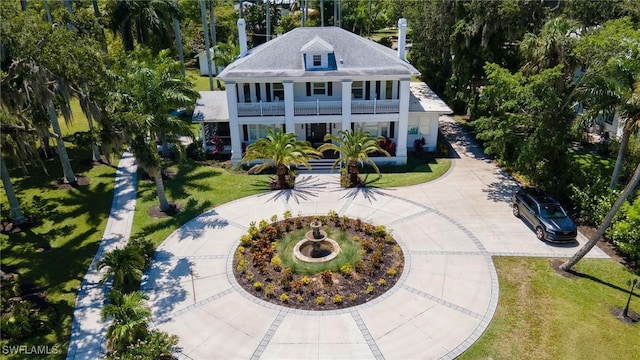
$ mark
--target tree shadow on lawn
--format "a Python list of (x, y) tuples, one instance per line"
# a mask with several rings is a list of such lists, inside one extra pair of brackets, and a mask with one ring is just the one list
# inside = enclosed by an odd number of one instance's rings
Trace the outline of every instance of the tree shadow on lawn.
[[(610, 288), (621, 292), (628, 296), (629, 292), (629, 289), (611, 283), (591, 275), (577, 271), (578, 270), (572, 269), (565, 271), (559, 267), (566, 261), (562, 259), (551, 259), (550, 264), (554, 271), (561, 276), (567, 278), (580, 278), (592, 281), (599, 284), (606, 286)], [(634, 292), (632, 295), (633, 298), (640, 298), (640, 296)]]
[(190, 198), (182, 211), (170, 216), (160, 219), (142, 227), (140, 231), (132, 235), (132, 237), (139, 237), (144, 238), (157, 232), (168, 228), (177, 229), (181, 227), (184, 224), (201, 214), (208, 209), (212, 207), (212, 202), (208, 200), (200, 201), (194, 198)]

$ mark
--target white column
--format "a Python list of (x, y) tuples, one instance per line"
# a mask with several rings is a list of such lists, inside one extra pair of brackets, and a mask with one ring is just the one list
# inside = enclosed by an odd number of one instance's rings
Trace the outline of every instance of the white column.
[(407, 141), (408, 123), (409, 109), (410, 87), (410, 79), (400, 79), (399, 96), (399, 107), (397, 145), (396, 157), (398, 158), (397, 163), (402, 164), (406, 163), (407, 157)]
[(289, 80), (290, 81), (283, 81), (284, 92), (285, 114), (285, 125), (287, 133), (295, 133), (294, 114), (294, 86), (293, 82)]
[(204, 118), (203, 121), (201, 123), (201, 137), (203, 144), (202, 143), (203, 150), (206, 154), (206, 140), (205, 135), (206, 137), (205, 128), (205, 123)]
[(233, 164), (237, 164), (242, 158), (242, 142), (237, 107), (237, 88), (235, 82), (227, 81), (226, 84), (227, 99), (229, 119), (230, 135), (231, 139), (232, 155), (231, 160)]
[(343, 131), (350, 130), (351, 128), (351, 116), (352, 80), (342, 80), (342, 122), (341, 126)]

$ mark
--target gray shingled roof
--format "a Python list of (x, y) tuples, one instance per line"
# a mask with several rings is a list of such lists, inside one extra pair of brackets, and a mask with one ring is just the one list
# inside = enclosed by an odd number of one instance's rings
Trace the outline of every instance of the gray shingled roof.
[(192, 122), (199, 122), (203, 121), (212, 122), (225, 122), (229, 121), (227, 98), (226, 91), (199, 91), (199, 98), (197, 99), (192, 117)]
[[(396, 51), (337, 27), (310, 27), (308, 28), (296, 28), (270, 41), (248, 51), (248, 55), (237, 59), (220, 73), (218, 77), (224, 80), (238, 80), (252, 78), (277, 77), (285, 79), (307, 76), (346, 76), (350, 77), (380, 75), (412, 76), (420, 74), (411, 64), (398, 58)], [(313, 40), (316, 36), (325, 41), (333, 47), (338, 70), (305, 72), (303, 56), (300, 51), (303, 46)]]
[(411, 93), (409, 107), (409, 112), (429, 112), (441, 114), (451, 114), (453, 112), (442, 99), (441, 99), (430, 89), (426, 83), (422, 82), (411, 82), (410, 87)]

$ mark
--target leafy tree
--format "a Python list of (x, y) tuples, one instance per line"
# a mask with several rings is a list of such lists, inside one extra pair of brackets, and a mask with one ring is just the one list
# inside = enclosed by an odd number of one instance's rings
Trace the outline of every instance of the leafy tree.
[(605, 218), (599, 226), (595, 234), (590, 237), (587, 243), (580, 249), (568, 260), (559, 267), (567, 272), (584, 257), (597, 243), (607, 230), (622, 206), (629, 197), (633, 194), (640, 183), (640, 164), (639, 162), (633, 176), (610, 210)]
[(280, 130), (273, 130), (268, 127), (268, 133), (266, 137), (260, 139), (248, 146), (242, 161), (247, 164), (257, 160), (266, 160), (259, 164), (252, 167), (252, 171), (258, 173), (271, 167), (276, 167), (276, 181), (275, 188), (280, 189), (288, 188), (289, 184), (286, 180), (286, 176), (291, 173), (291, 165), (302, 165), (308, 168), (312, 168), (308, 160), (320, 157), (321, 153), (313, 148), (308, 142), (302, 141), (296, 141), (296, 133), (285, 133)]
[(558, 189), (558, 184), (565, 184), (567, 174), (557, 170), (567, 168), (567, 160), (565, 142), (569, 126), (570, 111), (566, 100), (568, 96), (566, 86), (562, 85), (564, 78), (561, 65), (527, 77), (520, 72), (512, 74), (507, 70), (495, 64), (488, 64), (485, 68), (487, 73), (487, 85), (483, 88), (480, 106), (483, 115), (475, 121), (479, 139), (484, 140), (487, 153), (496, 155), (499, 161), (528, 178), (534, 183), (549, 189)]
[(581, 92), (586, 110), (582, 118), (590, 118), (602, 113), (609, 114), (618, 113), (620, 122), (623, 127), (623, 131), (615, 167), (610, 184), (611, 188), (616, 188), (631, 135), (640, 129), (640, 30), (635, 29), (629, 18), (608, 21), (599, 28), (587, 34), (581, 39), (576, 52), (585, 64), (587, 69), (581, 80)]
[(97, 265), (99, 269), (108, 268), (102, 281), (103, 282), (113, 277), (113, 288), (118, 291), (125, 293), (129, 293), (136, 290), (139, 286), (140, 281), (145, 264), (145, 260), (138, 249), (128, 246), (122, 249), (115, 249), (106, 253)]
[(340, 154), (334, 163), (334, 167), (342, 163), (346, 164), (348, 168), (350, 187), (355, 187), (360, 185), (358, 165), (362, 165), (366, 163), (372, 166), (375, 171), (379, 174), (379, 170), (374, 161), (370, 159), (369, 154), (374, 153), (380, 153), (390, 157), (389, 153), (380, 146), (381, 138), (371, 136), (369, 132), (359, 129), (355, 131), (347, 130), (342, 130), (338, 131), (338, 136), (331, 134), (327, 134), (324, 140), (332, 142), (323, 144), (317, 150), (321, 152), (332, 150)]
[[(267, 41), (266, 35), (267, 31), (266, 15), (266, 1), (258, 1), (252, 6), (245, 8), (245, 15), (247, 34), (249, 36), (249, 40), (253, 47), (257, 46)], [(270, 15), (271, 29), (275, 29), (279, 23), (280, 15), (280, 8), (275, 4), (269, 6)]]
[(151, 318), (151, 313), (145, 302), (149, 297), (140, 291), (136, 291), (128, 294), (123, 294), (116, 291), (110, 292), (110, 303), (104, 306), (101, 312), (103, 320), (112, 320), (111, 324), (107, 327), (107, 347), (110, 352), (125, 353), (127, 348), (138, 341), (147, 338), (149, 331), (149, 325)]

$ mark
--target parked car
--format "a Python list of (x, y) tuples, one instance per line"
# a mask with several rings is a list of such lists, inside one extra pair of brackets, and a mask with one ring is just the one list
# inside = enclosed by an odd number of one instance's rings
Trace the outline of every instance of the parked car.
[(539, 240), (545, 240), (553, 242), (570, 241), (575, 241), (577, 234), (577, 228), (574, 222), (570, 219), (560, 203), (539, 189), (529, 188), (523, 188), (513, 194), (512, 201), (512, 207), (514, 216), (524, 219), (530, 223), (535, 230), (536, 235)]

